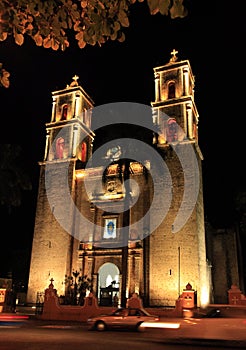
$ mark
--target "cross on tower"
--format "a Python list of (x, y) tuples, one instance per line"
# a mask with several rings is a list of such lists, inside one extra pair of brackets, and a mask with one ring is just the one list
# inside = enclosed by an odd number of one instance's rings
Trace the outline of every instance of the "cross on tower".
[(77, 80), (79, 79), (79, 76), (75, 75), (72, 77), (73, 80), (71, 84), (69, 85), (72, 86), (77, 86), (78, 84)]
[(51, 284), (50, 282), (49, 287), (50, 291), (52, 289), (54, 289), (54, 287), (53, 283), (54, 279), (52, 277), (50, 280)]
[(72, 78), (76, 83), (77, 81), (79, 78), (80, 77), (76, 75), (73, 77)]
[(177, 60), (177, 56), (175, 55), (179, 52), (177, 50), (173, 49), (171, 53), (172, 57), (171, 56), (170, 62), (175, 62)]

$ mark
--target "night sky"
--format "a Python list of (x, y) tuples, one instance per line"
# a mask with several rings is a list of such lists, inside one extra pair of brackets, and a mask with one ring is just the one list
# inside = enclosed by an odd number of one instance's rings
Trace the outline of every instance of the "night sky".
[(1, 257), (0, 275), (11, 269), (16, 262), (7, 262), (16, 250), (26, 248), (23, 259), (28, 261), (34, 226), (35, 210), (39, 170), (38, 161), (43, 159), (45, 140), (45, 123), (50, 121), (52, 104), (51, 92), (65, 88), (75, 74), (79, 75), (79, 83), (94, 101), (96, 106), (112, 102), (135, 102), (149, 105), (154, 99), (154, 81), (153, 68), (167, 63), (170, 58), (170, 52), (174, 49), (178, 50), (178, 58), (182, 60), (189, 59), (195, 79), (195, 101), (199, 114), (199, 144), (204, 157), (203, 166), (203, 177), (205, 212), (205, 217), (212, 225), (222, 227), (233, 223), (233, 194), (244, 185), (244, 171), (245, 155), (243, 118), (245, 113), (245, 93), (242, 87), (245, 82), (245, 47), (246, 21), (239, 13), (227, 15), (226, 9), (214, 5), (210, 8), (194, 8), (193, 1), (189, 1), (191, 7), (187, 18), (172, 20), (159, 14), (151, 16), (143, 3), (133, 6), (131, 10), (130, 27), (125, 30), (126, 42), (108, 42), (101, 47), (95, 46), (87, 46), (80, 50), (75, 42), (64, 52), (58, 52), (36, 46), (32, 40), (27, 38), (22, 46), (15, 45), (12, 38), (0, 43), (0, 61), (10, 73), (10, 85), (8, 89), (0, 88), (1, 116), (1, 143), (19, 143), (23, 149), (23, 166), (29, 174), (33, 184), (33, 191), (24, 193), (22, 207), (14, 209), (10, 219), (4, 215), (3, 222), (8, 226), (0, 232), (10, 244), (4, 251)]

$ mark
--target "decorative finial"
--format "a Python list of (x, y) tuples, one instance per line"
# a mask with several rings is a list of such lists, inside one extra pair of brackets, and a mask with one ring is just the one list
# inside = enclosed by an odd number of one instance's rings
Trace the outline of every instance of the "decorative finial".
[(51, 282), (49, 286), (49, 289), (53, 289), (54, 288), (53, 284), (54, 280), (55, 279), (51, 278), (50, 281)]
[(77, 81), (79, 78), (80, 77), (76, 75), (72, 77), (73, 80), (71, 84), (69, 85), (72, 86), (78, 86), (78, 82)]
[(178, 52), (177, 50), (173, 49), (173, 51), (171, 53), (172, 57), (171, 57), (169, 62), (174, 62), (178, 60), (176, 59), (178, 59), (176, 55)]

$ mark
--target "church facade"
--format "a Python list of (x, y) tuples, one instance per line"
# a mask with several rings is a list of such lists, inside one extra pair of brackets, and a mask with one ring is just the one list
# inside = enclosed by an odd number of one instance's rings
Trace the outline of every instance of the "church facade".
[[(127, 297), (136, 292), (140, 295), (145, 306), (173, 306), (187, 284), (191, 285), (197, 293), (197, 306), (203, 306), (209, 303), (211, 295), (211, 273), (206, 257), (202, 172), (202, 163), (203, 157), (198, 144), (198, 129), (199, 115), (195, 103), (194, 88), (195, 82), (189, 60), (178, 60), (177, 52), (173, 51), (170, 61), (163, 65), (154, 68), (155, 100), (148, 106), (129, 103), (112, 104), (102, 107), (95, 107), (94, 102), (78, 83), (78, 76), (74, 77), (72, 83), (63, 89), (52, 93), (53, 103), (50, 123), (46, 123), (46, 144), (43, 161), (40, 162), (40, 176), (28, 287), (27, 302), (35, 304), (37, 293), (44, 291), (52, 277), (59, 296), (64, 294), (66, 289), (65, 276), (71, 276), (75, 271), (92, 279), (92, 292), (98, 297), (99, 304), (107, 305), (115, 294), (123, 306)], [(149, 130), (152, 136), (151, 142), (144, 142), (144, 137), (139, 141), (124, 137), (111, 140), (95, 152), (93, 148), (93, 143), (97, 136), (96, 129), (115, 121), (115, 129), (136, 125)]]

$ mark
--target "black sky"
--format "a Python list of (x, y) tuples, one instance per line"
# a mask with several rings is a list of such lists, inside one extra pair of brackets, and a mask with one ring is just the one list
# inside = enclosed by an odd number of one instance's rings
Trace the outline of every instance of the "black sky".
[(9, 89), (0, 88), (1, 116), (1, 135), (2, 143), (16, 143), (22, 145), (25, 156), (24, 165), (29, 173), (33, 183), (33, 192), (25, 194), (21, 208), (15, 211), (7, 230), (2, 230), (2, 235), (7, 235), (11, 242), (13, 248), (24, 247), (30, 248), (33, 231), (39, 169), (38, 162), (43, 159), (45, 140), (45, 123), (50, 121), (52, 104), (51, 92), (65, 87), (76, 73), (79, 77), (79, 83), (98, 105), (113, 102), (136, 102), (149, 105), (154, 99), (154, 81), (153, 68), (168, 62), (172, 48), (178, 50), (179, 59), (189, 59), (195, 79), (195, 101), (199, 114), (199, 144), (204, 157), (203, 170), (205, 217), (214, 225), (225, 226), (233, 221), (233, 193), (244, 185), (244, 134), (245, 94), (243, 86), (245, 82), (245, 34), (246, 22), (240, 13), (227, 15), (227, 9), (212, 5), (197, 8), (193, 7), (196, 1), (189, 0), (189, 14), (185, 19), (172, 19), (159, 15), (151, 16), (143, 3), (135, 5), (131, 10), (130, 27), (125, 31), (126, 39), (125, 43), (108, 42), (101, 47), (87, 46), (80, 50), (75, 42), (64, 52), (57, 52), (36, 46), (28, 37), (22, 46), (16, 45), (11, 38), (0, 43), (0, 61), (11, 74)]

